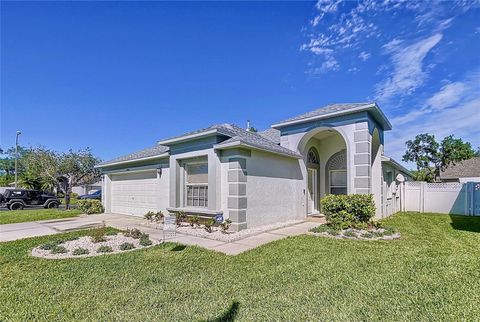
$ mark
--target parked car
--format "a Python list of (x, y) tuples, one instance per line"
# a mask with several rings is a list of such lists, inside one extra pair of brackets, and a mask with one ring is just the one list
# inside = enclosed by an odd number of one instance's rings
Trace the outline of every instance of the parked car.
[(61, 202), (54, 194), (47, 192), (38, 190), (16, 189), (7, 189), (4, 194), (0, 194), (0, 205), (7, 208), (11, 210), (20, 210), (25, 208), (34, 207), (54, 208), (58, 208)]
[(79, 196), (78, 199), (96, 199), (101, 200), (101, 190), (98, 190), (94, 192), (93, 193)]

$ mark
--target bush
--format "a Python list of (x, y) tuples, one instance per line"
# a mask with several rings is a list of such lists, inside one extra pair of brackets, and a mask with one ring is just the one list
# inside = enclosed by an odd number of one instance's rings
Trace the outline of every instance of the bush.
[(136, 247), (131, 243), (126, 243), (128, 242), (121, 244), (119, 248), (123, 251), (128, 250), (134, 249)]
[(343, 235), (347, 237), (355, 237), (356, 239), (357, 235), (353, 230), (348, 230), (344, 232)]
[(61, 241), (51, 241), (53, 242), (49, 242), (41, 245), (38, 247), (43, 250), (51, 250), (56, 247), (63, 242)]
[(138, 229), (136, 228), (132, 228), (134, 229), (127, 229), (124, 233), (125, 236), (128, 237), (133, 237), (131, 238), (137, 239), (141, 238), (144, 233)]
[(89, 250), (84, 248), (77, 248), (73, 250), (72, 254), (76, 256), (80, 255), (84, 255), (89, 254)]
[(103, 226), (102, 228), (94, 229), (90, 234), (91, 240), (94, 244), (95, 243), (105, 242), (106, 240), (105, 233), (106, 235), (106, 230)]
[(362, 227), (371, 220), (375, 212), (375, 206), (374, 204), (373, 195), (369, 194), (337, 195), (331, 195), (326, 196), (321, 200), (322, 210), (326, 217), (327, 223), (333, 227), (343, 229), (350, 227)]
[(187, 217), (186, 213), (182, 211), (180, 211), (175, 214), (176, 218), (176, 223), (178, 227), (180, 227), (182, 222), (185, 222)]
[(362, 234), (361, 237), (364, 238), (368, 239), (373, 238), (373, 234), (369, 232), (366, 232)]
[(310, 228), (310, 232), (319, 233), (327, 232), (330, 228), (331, 229), (328, 225), (320, 225), (320, 226), (312, 228), (311, 230)]
[(103, 245), (101, 246), (97, 249), (97, 253), (108, 253), (113, 252), (113, 250), (111, 246)]
[(222, 233), (227, 233), (227, 232), (231, 225), (232, 221), (229, 219), (226, 220), (220, 224), (220, 226)]
[(72, 199), (77, 199), (79, 196), (77, 193), (71, 192), (70, 197)]
[(148, 211), (144, 216), (144, 218), (150, 221), (153, 221), (154, 212), (150, 211)]
[(216, 222), (214, 218), (212, 218), (208, 219), (204, 224), (204, 226), (205, 230), (209, 233), (211, 233), (213, 232), (213, 228), (216, 223)]
[(84, 200), (78, 200), (78, 208), (83, 212), (86, 214), (96, 214), (103, 213), (104, 209), (102, 204), (100, 200), (92, 199), (86, 199)]
[(198, 226), (199, 226), (199, 222), (200, 220), (198, 215), (194, 215), (188, 218), (188, 222), (189, 222), (191, 227)]
[(146, 247), (144, 246), (148, 246), (152, 245), (152, 241), (149, 239), (149, 235), (147, 234), (145, 234), (141, 236), (139, 240), (140, 245)]
[(144, 215), (144, 218), (152, 222), (161, 222), (164, 216), (162, 212), (160, 211), (156, 212), (150, 211)]
[(66, 253), (68, 252), (66, 248), (62, 246), (56, 246), (52, 248), (51, 251), (52, 254), (57, 254)]
[(386, 236), (390, 236), (396, 233), (397, 232), (395, 228), (391, 227), (385, 227), (385, 229), (383, 233)]

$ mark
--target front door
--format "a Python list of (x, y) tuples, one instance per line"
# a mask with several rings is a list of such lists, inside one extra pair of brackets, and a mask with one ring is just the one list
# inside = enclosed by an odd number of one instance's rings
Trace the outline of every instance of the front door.
[(308, 206), (307, 210), (308, 214), (317, 214), (318, 212), (318, 184), (317, 169), (309, 168), (308, 169), (308, 186), (307, 184), (308, 191), (307, 200)]

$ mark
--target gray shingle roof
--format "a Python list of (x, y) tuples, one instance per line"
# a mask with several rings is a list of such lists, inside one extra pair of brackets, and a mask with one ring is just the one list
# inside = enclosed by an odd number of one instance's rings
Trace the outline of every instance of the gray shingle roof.
[(276, 129), (271, 128), (260, 132), (258, 132), (258, 134), (267, 139), (277, 144), (280, 144), (280, 131)]
[(307, 118), (329, 114), (337, 112), (347, 111), (356, 108), (363, 106), (369, 106), (375, 104), (371, 102), (363, 102), (359, 103), (348, 103), (334, 104), (328, 105), (306, 113), (296, 116), (290, 118), (277, 123), (290, 122), (300, 120)]
[(442, 171), (440, 173), (440, 179), (452, 179), (468, 177), (480, 177), (480, 157), (474, 157), (474, 158), (458, 162), (450, 165)]
[(141, 158), (151, 157), (163, 154), (169, 151), (168, 147), (157, 144), (153, 146), (136, 152), (131, 153), (127, 155), (121, 156), (111, 160), (103, 162), (99, 164), (101, 166), (119, 162), (129, 161), (133, 161), (137, 159), (143, 159)]
[(164, 142), (179, 139), (190, 136), (198, 134), (200, 134), (214, 130), (215, 130), (219, 133), (230, 137), (235, 135), (235, 132), (232, 132), (230, 128), (231, 124), (216, 124), (208, 127), (196, 130), (172, 137), (162, 140), (160, 140), (160, 142)]
[(227, 126), (225, 130), (236, 134), (229, 139), (218, 144), (217, 146), (228, 145), (229, 143), (238, 142), (254, 147), (264, 150), (289, 156), (296, 157), (301, 157), (298, 153), (286, 148), (279, 145), (275, 142), (271, 140), (266, 138), (258, 133), (247, 131), (244, 129), (232, 124), (224, 125), (222, 126)]

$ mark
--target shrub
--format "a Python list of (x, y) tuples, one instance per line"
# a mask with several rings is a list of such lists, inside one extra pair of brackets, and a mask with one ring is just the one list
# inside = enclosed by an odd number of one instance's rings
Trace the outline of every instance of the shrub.
[(355, 237), (356, 239), (357, 235), (353, 230), (348, 230), (344, 232), (343, 235), (347, 237)]
[(391, 227), (385, 227), (385, 229), (383, 233), (386, 236), (390, 236), (396, 233), (397, 232), (395, 228)]
[(53, 242), (49, 242), (41, 245), (38, 247), (43, 250), (51, 250), (56, 247), (63, 242), (61, 241), (51, 241)]
[(144, 216), (144, 218), (150, 221), (153, 221), (153, 217), (155, 213), (151, 211), (148, 211)]
[(97, 253), (108, 253), (113, 252), (113, 250), (111, 246), (103, 245), (101, 246), (97, 249)]
[(74, 249), (72, 253), (72, 254), (76, 256), (80, 255), (84, 255), (89, 254), (89, 250), (84, 248), (79, 248), (81, 247)]
[(67, 237), (63, 238), (63, 242), (78, 240), (80, 238), (77, 236), (70, 236), (72, 237)]
[(361, 237), (364, 238), (369, 239), (373, 237), (373, 234), (369, 232), (366, 232), (362, 234)]
[(332, 229), (327, 225), (322, 225), (313, 228), (309, 230), (312, 232), (317, 233), (321, 233), (326, 232), (330, 229)]
[(92, 199), (87, 199), (83, 200), (79, 200), (78, 202), (78, 206), (80, 210), (86, 214), (96, 214), (103, 213), (104, 209), (102, 204), (100, 200)]
[(363, 195), (359, 194), (347, 195), (331, 195), (326, 196), (321, 200), (322, 210), (326, 217), (327, 223), (333, 227), (342, 229), (355, 226), (360, 224), (362, 227), (371, 220), (375, 212), (375, 207), (373, 197), (373, 195), (369, 194)]
[(79, 195), (77, 193), (71, 192), (70, 196), (71, 198), (72, 199), (77, 199)]
[(191, 227), (198, 226), (199, 224), (199, 217), (198, 215), (194, 215), (188, 218), (188, 222), (189, 222)]
[(229, 219), (226, 220), (220, 224), (220, 226), (222, 233), (227, 233), (227, 232), (231, 225), (232, 221)]
[(153, 216), (153, 220), (156, 222), (161, 222), (163, 220), (164, 216), (163, 212), (161, 211), (156, 212)]
[(102, 228), (95, 229), (91, 232), (90, 236), (93, 243), (97, 243), (104, 242), (106, 241), (105, 232), (106, 234), (106, 230), (103, 226)]
[(66, 248), (62, 246), (56, 246), (52, 248), (51, 251), (52, 254), (57, 254), (66, 253), (68, 252)]
[(328, 234), (334, 236), (340, 235), (338, 234), (341, 232), (338, 232), (340, 231), (333, 228), (329, 228), (327, 231)]
[(152, 241), (149, 239), (149, 235), (147, 234), (145, 234), (141, 236), (139, 242), (141, 246), (148, 246), (152, 245)]
[(347, 196), (349, 200), (349, 207), (348, 211), (354, 215), (357, 221), (365, 223), (369, 222), (374, 215), (376, 210), (374, 200), (372, 194), (354, 194)]
[(138, 229), (136, 228), (132, 228), (134, 229), (127, 229), (124, 233), (125, 236), (127, 237), (131, 237), (135, 239), (137, 239), (141, 238), (142, 235), (144, 235), (144, 233)]
[(156, 212), (150, 211), (144, 215), (144, 218), (152, 222), (158, 222), (162, 221), (162, 220), (164, 216), (162, 212), (160, 211)]
[(136, 247), (131, 243), (126, 243), (128, 242), (121, 244), (119, 248), (123, 251), (128, 250), (134, 249)]
[(380, 231), (375, 231), (373, 232), (372, 233), (373, 237), (383, 237), (384, 235), (384, 233)]
[(377, 229), (383, 228), (384, 226), (383, 222), (379, 221), (373, 221), (372, 223), (373, 227), (375, 227)]
[(204, 224), (204, 226), (205, 230), (209, 233), (211, 233), (213, 232), (213, 228), (216, 223), (216, 222), (214, 218), (212, 218), (208, 219)]
[(186, 213), (182, 211), (180, 211), (175, 214), (176, 218), (176, 222), (177, 226), (179, 226), (180, 227), (182, 222), (185, 222), (187, 217)]

